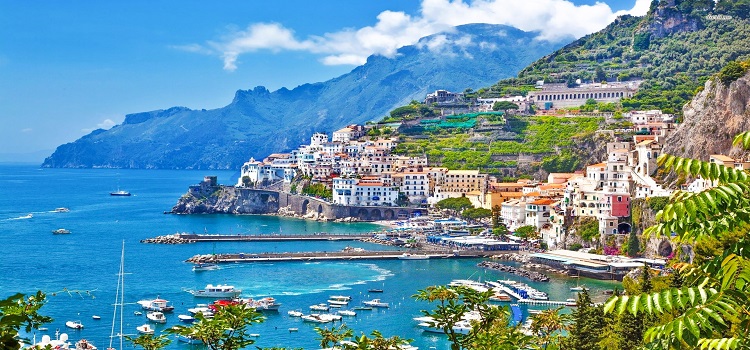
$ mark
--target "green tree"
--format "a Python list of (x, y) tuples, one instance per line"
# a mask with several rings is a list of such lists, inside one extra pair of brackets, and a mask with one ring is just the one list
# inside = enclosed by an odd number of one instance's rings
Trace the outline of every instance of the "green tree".
[(435, 204), (435, 207), (439, 209), (448, 209), (453, 211), (457, 213), (463, 212), (464, 210), (469, 208), (473, 208), (473, 206), (468, 198), (464, 197), (459, 197), (455, 198), (447, 198), (440, 201)]
[(124, 337), (134, 345), (132, 346), (139, 346), (145, 350), (156, 350), (163, 349), (171, 343), (171, 340), (165, 335), (154, 336), (153, 334), (142, 334), (136, 337), (126, 336)]
[(731, 61), (724, 67), (719, 71), (718, 76), (721, 82), (725, 85), (729, 85), (741, 77), (744, 76), (747, 71), (747, 63), (740, 62), (736, 61)]
[(514, 103), (509, 101), (498, 101), (493, 104), (492, 110), (493, 108), (493, 111), (502, 111), (506, 113), (507, 114), (509, 110), (518, 110), (519, 106)]
[(607, 78), (607, 76), (605, 72), (601, 66), (597, 66), (595, 70), (596, 80), (599, 82), (606, 82)]
[[(681, 283), (656, 292), (611, 297), (605, 305), (605, 311), (631, 314), (646, 313), (660, 320), (644, 332), (644, 341), (647, 347), (656, 348), (747, 349), (750, 345), (746, 328), (750, 321), (750, 244), (746, 231), (738, 242), (710, 260), (695, 264), (682, 264), (674, 267), (681, 270)], [(750, 177), (746, 171), (694, 159), (683, 158), (670, 155), (661, 155), (656, 162), (665, 171), (672, 171), (678, 175), (694, 177), (699, 175), (707, 180), (718, 182), (718, 186), (699, 193), (677, 192), (670, 197), (670, 202), (656, 214), (656, 224), (643, 233), (649, 236), (672, 237), (678, 243), (694, 243), (709, 237), (716, 238), (739, 227), (747, 227), (750, 223)], [(750, 132), (743, 132), (735, 137), (733, 144), (750, 150)]]
[(602, 307), (593, 304), (586, 289), (578, 294), (577, 303), (577, 307), (573, 313), (568, 337), (564, 339), (562, 348), (567, 348), (579, 350), (600, 350), (599, 344), (603, 338), (602, 330), (607, 329), (608, 325), (605, 319)]
[(39, 291), (34, 295), (28, 296), (18, 293), (0, 301), (0, 348), (13, 350), (20, 349), (20, 341), (28, 339), (21, 338), (18, 333), (21, 329), (28, 333), (33, 329), (37, 329), (43, 324), (52, 322), (52, 318), (47, 316), (40, 315), (38, 311), (46, 302), (46, 296), (43, 292)]
[(540, 341), (543, 349), (550, 347), (554, 349), (558, 349), (561, 347), (563, 338), (564, 338), (563, 333), (568, 331), (573, 317), (569, 314), (561, 313), (563, 307), (558, 308), (545, 310), (540, 313), (531, 316), (532, 321), (531, 326), (532, 333), (538, 335)]
[(524, 239), (535, 239), (538, 235), (537, 228), (534, 226), (530, 225), (526, 225), (518, 228), (514, 233), (517, 236)]
[(627, 245), (628, 250), (627, 252), (629, 257), (637, 257), (640, 251), (640, 241), (637, 234), (634, 232), (636, 231), (631, 229), (630, 236), (629, 234), (628, 247)]
[[(643, 333), (653, 322), (653, 317), (645, 313), (635, 314), (625, 313), (619, 316), (619, 325), (618, 329), (620, 333), (618, 349), (625, 350), (633, 350), (641, 348), (644, 344), (643, 339)], [(638, 293), (650, 293), (653, 289), (653, 285), (651, 282), (650, 269), (644, 264), (641, 273)]]
[(353, 336), (353, 330), (347, 327), (344, 323), (337, 328), (333, 326), (330, 330), (327, 328), (322, 328), (316, 327), (315, 330), (319, 335), (320, 345), (321, 348), (327, 348), (331, 346), (339, 346), (341, 341)]
[(492, 216), (492, 212), (490, 209), (480, 208), (469, 208), (462, 211), (461, 216), (466, 219), (472, 220), (476, 220), (484, 218), (489, 218)]
[(191, 337), (202, 341), (209, 350), (237, 350), (252, 345), (255, 341), (248, 333), (248, 327), (255, 323), (259, 323), (264, 321), (264, 317), (254, 309), (241, 305), (228, 305), (219, 307), (212, 318), (205, 318), (201, 312), (196, 315), (196, 322), (188, 326), (177, 325), (167, 330), (167, 332)]

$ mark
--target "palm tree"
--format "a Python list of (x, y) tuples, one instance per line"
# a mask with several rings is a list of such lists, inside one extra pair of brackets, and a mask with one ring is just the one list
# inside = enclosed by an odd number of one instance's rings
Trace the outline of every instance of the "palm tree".
[(137, 337), (124, 336), (125, 338), (131, 342), (135, 346), (139, 346), (145, 350), (157, 350), (162, 349), (169, 345), (172, 341), (165, 335), (155, 336), (151, 334), (142, 334)]
[[(643, 333), (647, 348), (658, 348), (745, 349), (750, 347), (750, 340), (747, 330), (750, 325), (750, 239), (746, 236), (750, 229), (750, 177), (748, 171), (723, 166), (713, 163), (667, 155), (658, 157), (658, 164), (663, 168), (684, 176), (698, 177), (715, 182), (719, 185), (699, 193), (677, 192), (672, 195), (669, 202), (656, 216), (656, 224), (645, 231), (644, 235), (673, 237), (674, 242), (691, 244), (712, 238), (717, 239), (740, 230), (741, 236), (738, 242), (726, 248), (721, 255), (697, 264), (679, 264), (675, 266), (683, 279), (681, 286), (675, 286), (659, 292), (625, 296), (614, 296), (604, 305), (607, 312), (630, 312), (634, 314), (641, 312), (660, 316), (661, 321)], [(750, 132), (743, 132), (735, 137), (733, 144), (750, 150)]]
[(562, 336), (562, 332), (569, 330), (569, 327), (572, 321), (570, 314), (563, 314), (559, 312), (564, 308), (563, 307), (558, 308), (545, 310), (540, 313), (531, 316), (532, 321), (531, 328), (532, 333), (538, 336), (542, 343), (544, 349), (547, 349), (548, 345), (557, 345), (559, 348), (559, 341)]

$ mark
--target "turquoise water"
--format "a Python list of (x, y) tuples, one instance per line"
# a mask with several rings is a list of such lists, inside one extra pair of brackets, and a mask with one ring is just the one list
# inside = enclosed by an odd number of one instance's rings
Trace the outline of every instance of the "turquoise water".
[[(317, 349), (315, 326), (287, 316), (286, 311), (293, 309), (309, 310), (307, 306), (325, 301), (329, 295), (352, 295), (354, 305), (374, 297), (392, 303), (388, 310), (361, 311), (356, 318), (345, 319), (347, 324), (358, 332), (368, 333), (377, 328), (386, 336), (397, 335), (412, 339), (420, 349), (448, 349), (444, 337), (432, 334), (422, 334), (412, 319), (431, 306), (410, 298), (416, 291), (431, 285), (447, 283), (456, 278), (490, 279), (521, 278), (476, 268), (477, 259), (350, 262), (287, 262), (225, 265), (220, 270), (195, 273), (184, 260), (196, 254), (310, 251), (339, 251), (348, 245), (371, 250), (396, 249), (367, 243), (334, 241), (314, 242), (229, 242), (180, 245), (139, 244), (140, 239), (177, 232), (256, 233), (368, 232), (380, 228), (371, 224), (322, 223), (268, 216), (196, 215), (163, 215), (191, 185), (200, 181), (204, 175), (217, 175), (221, 184), (236, 183), (236, 172), (222, 171), (117, 170), (109, 169), (40, 169), (32, 166), (0, 165), (0, 279), (0, 297), (43, 290), (51, 296), (42, 311), (55, 319), (42, 334), (54, 334), (56, 329), (68, 333), (73, 341), (86, 337), (101, 349), (108, 346), (122, 240), (125, 245), (125, 297), (127, 303), (158, 296), (171, 301), (176, 307), (175, 314), (167, 314), (167, 326), (156, 325), (157, 331), (178, 323), (176, 316), (200, 301), (183, 290), (221, 283), (235, 285), (243, 290), (243, 296), (272, 296), (283, 304), (279, 313), (270, 313), (265, 323), (252, 326), (252, 333), (258, 333), (257, 346), (284, 346)], [(549, 293), (552, 300), (563, 300), (573, 297), (568, 288), (576, 284), (576, 280), (558, 279), (550, 283), (527, 283)], [(125, 333), (136, 333), (134, 328), (146, 322), (145, 316), (134, 316), (139, 305), (125, 305)], [(67, 320), (81, 320), (86, 327), (80, 332), (64, 328)], [(602, 289), (612, 288), (612, 283), (581, 279), (587, 286)], [(108, 196), (119, 187), (132, 193), (131, 197)], [(71, 235), (53, 235), (51, 231), (58, 228), (70, 229)], [(383, 288), (384, 294), (368, 295), (368, 288)], [(58, 207), (69, 207), (69, 213), (51, 212)], [(169, 349), (190, 348), (174, 342)], [(300, 328), (298, 333), (288, 333), (290, 327)], [(100, 315), (102, 320), (93, 320), (91, 315)], [(29, 219), (21, 218), (30, 213), (34, 216)]]

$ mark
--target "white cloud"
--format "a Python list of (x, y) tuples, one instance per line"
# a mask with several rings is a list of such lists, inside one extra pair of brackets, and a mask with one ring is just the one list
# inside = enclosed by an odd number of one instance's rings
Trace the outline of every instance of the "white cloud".
[(116, 125), (117, 125), (117, 123), (111, 119), (108, 118), (106, 119), (96, 125), (96, 127), (92, 128), (87, 128), (81, 129), (82, 132), (89, 133), (97, 129), (104, 129), (106, 130), (111, 128)]
[[(568, 0), (422, 0), (419, 15), (411, 16), (403, 12), (385, 10), (379, 14), (374, 25), (360, 28), (349, 28), (320, 35), (312, 35), (302, 39), (296, 38), (293, 30), (276, 23), (252, 23), (246, 30), (234, 31), (219, 40), (209, 42), (205, 45), (192, 44), (172, 47), (184, 51), (216, 54), (224, 60), (224, 70), (235, 71), (241, 55), (262, 50), (274, 52), (287, 51), (305, 51), (323, 56), (321, 62), (327, 65), (359, 65), (365, 63), (368, 56), (375, 53), (392, 58), (400, 47), (416, 43), (420, 38), (465, 24), (476, 23), (505, 24), (527, 31), (540, 31), (538, 39), (554, 41), (583, 36), (601, 29), (614, 20), (617, 16), (626, 14), (645, 15), (652, 0), (636, 0), (631, 10), (614, 12), (605, 2), (597, 2), (592, 5), (576, 5)], [(422, 45), (433, 51), (448, 43), (448, 37), (439, 36)], [(465, 46), (471, 44), (471, 38), (465, 37), (459, 43)]]

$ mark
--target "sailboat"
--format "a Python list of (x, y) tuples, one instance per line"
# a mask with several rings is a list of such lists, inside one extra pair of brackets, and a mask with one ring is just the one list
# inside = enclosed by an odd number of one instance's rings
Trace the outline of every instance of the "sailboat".
[(585, 286), (580, 285), (580, 276), (578, 276), (577, 279), (577, 286), (575, 287), (570, 287), (570, 291), (578, 292), (586, 290), (588, 290), (588, 288), (583, 287)]
[[(115, 302), (113, 305), (114, 307), (109, 347), (106, 350), (116, 350), (113, 346), (113, 342), (115, 338), (119, 338), (119, 349), (124, 349), (123, 344), (124, 333), (123, 332), (123, 318), (124, 296), (124, 249), (125, 243), (123, 239), (122, 245), (121, 260), (118, 274), (118, 281), (117, 285)], [(118, 317), (119, 317), (119, 332), (115, 335), (115, 330)]]

